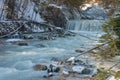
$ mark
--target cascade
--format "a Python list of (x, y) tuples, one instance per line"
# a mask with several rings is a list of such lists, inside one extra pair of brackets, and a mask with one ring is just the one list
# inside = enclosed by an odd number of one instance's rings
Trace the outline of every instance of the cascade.
[(70, 30), (83, 31), (101, 31), (101, 27), (104, 23), (106, 21), (102, 20), (71, 20), (67, 22), (67, 29)]

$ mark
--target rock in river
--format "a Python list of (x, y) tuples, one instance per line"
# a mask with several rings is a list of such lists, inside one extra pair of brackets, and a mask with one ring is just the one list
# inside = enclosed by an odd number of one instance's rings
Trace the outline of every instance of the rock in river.
[(39, 71), (43, 70), (47, 70), (47, 66), (46, 65), (36, 64), (37, 65), (33, 66), (34, 70)]

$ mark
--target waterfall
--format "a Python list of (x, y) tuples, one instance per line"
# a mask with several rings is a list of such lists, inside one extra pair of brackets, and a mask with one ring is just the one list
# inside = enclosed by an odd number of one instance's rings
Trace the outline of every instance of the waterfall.
[(71, 20), (67, 22), (67, 29), (70, 30), (83, 31), (101, 31), (102, 30), (101, 27), (104, 23), (106, 21), (102, 20)]

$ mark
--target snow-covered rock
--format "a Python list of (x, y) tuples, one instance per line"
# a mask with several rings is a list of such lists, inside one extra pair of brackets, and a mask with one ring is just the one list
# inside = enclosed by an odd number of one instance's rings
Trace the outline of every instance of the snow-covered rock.
[(69, 72), (67, 71), (62, 71), (62, 74), (67, 75), (69, 75)]
[(81, 73), (85, 68), (86, 67), (80, 66), (73, 66), (72, 68), (73, 72)]
[(6, 42), (14, 42), (21, 41), (25, 41), (22, 39), (7, 39)]
[(47, 6), (51, 6), (61, 9), (64, 7), (60, 6), (59, 6), (55, 4), (50, 4)]
[(71, 61), (75, 60), (75, 57), (71, 57), (66, 61)]
[(94, 19), (103, 20), (107, 18), (108, 17), (106, 13), (105, 9), (104, 9), (100, 6), (93, 5), (88, 7), (83, 11), (82, 18), (85, 19)]
[(71, 57), (66, 61), (70, 64), (74, 64), (75, 62), (75, 57)]

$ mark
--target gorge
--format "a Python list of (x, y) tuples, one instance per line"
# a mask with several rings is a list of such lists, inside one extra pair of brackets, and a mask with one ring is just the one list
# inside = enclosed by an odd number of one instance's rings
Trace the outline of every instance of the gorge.
[[(107, 11), (102, 7), (98, 5), (92, 5), (90, 6), (85, 10), (80, 9), (72, 7), (72, 8), (68, 7), (68, 5), (64, 5), (61, 1), (61, 5), (57, 3), (57, 0), (13, 0), (15, 1), (9, 0), (0, 0), (1, 7), (0, 12), (0, 43), (0, 80), (53, 80), (55, 79), (44, 78), (43, 76), (47, 74), (48, 71), (35, 71), (32, 67), (38, 64), (46, 65), (47, 67), (51, 64), (56, 66), (57, 64), (56, 59), (59, 61), (65, 62), (68, 58), (81, 54), (76, 51), (78, 49), (82, 51), (83, 52), (88, 50), (94, 47), (99, 44), (101, 44), (99, 41), (100, 37), (105, 33), (102, 30), (102, 25), (109, 19)], [(97, 65), (97, 62), (96, 62), (92, 59), (90, 53), (83, 55), (81, 59), (84, 63), (88, 63), (91, 65)], [(65, 34), (66, 32), (70, 32), (76, 34), (73, 36), (61, 36), (61, 33)], [(49, 35), (52, 35), (52, 39), (46, 39), (42, 40), (40, 37), (41, 33), (43, 38), (44, 37), (46, 36), (46, 32), (48, 36)], [(17, 33), (17, 36), (19, 32), (21, 35), (28, 34), (27, 38), (18, 36), (20, 37), (14, 37)], [(50, 33), (56, 29), (55, 32), (58, 33), (58, 36), (54, 36)], [(38, 35), (37, 38), (32, 35)], [(5, 36), (3, 35), (8, 35), (6, 34), (10, 34), (9, 36)], [(14, 32), (11, 35), (10, 32)]]

